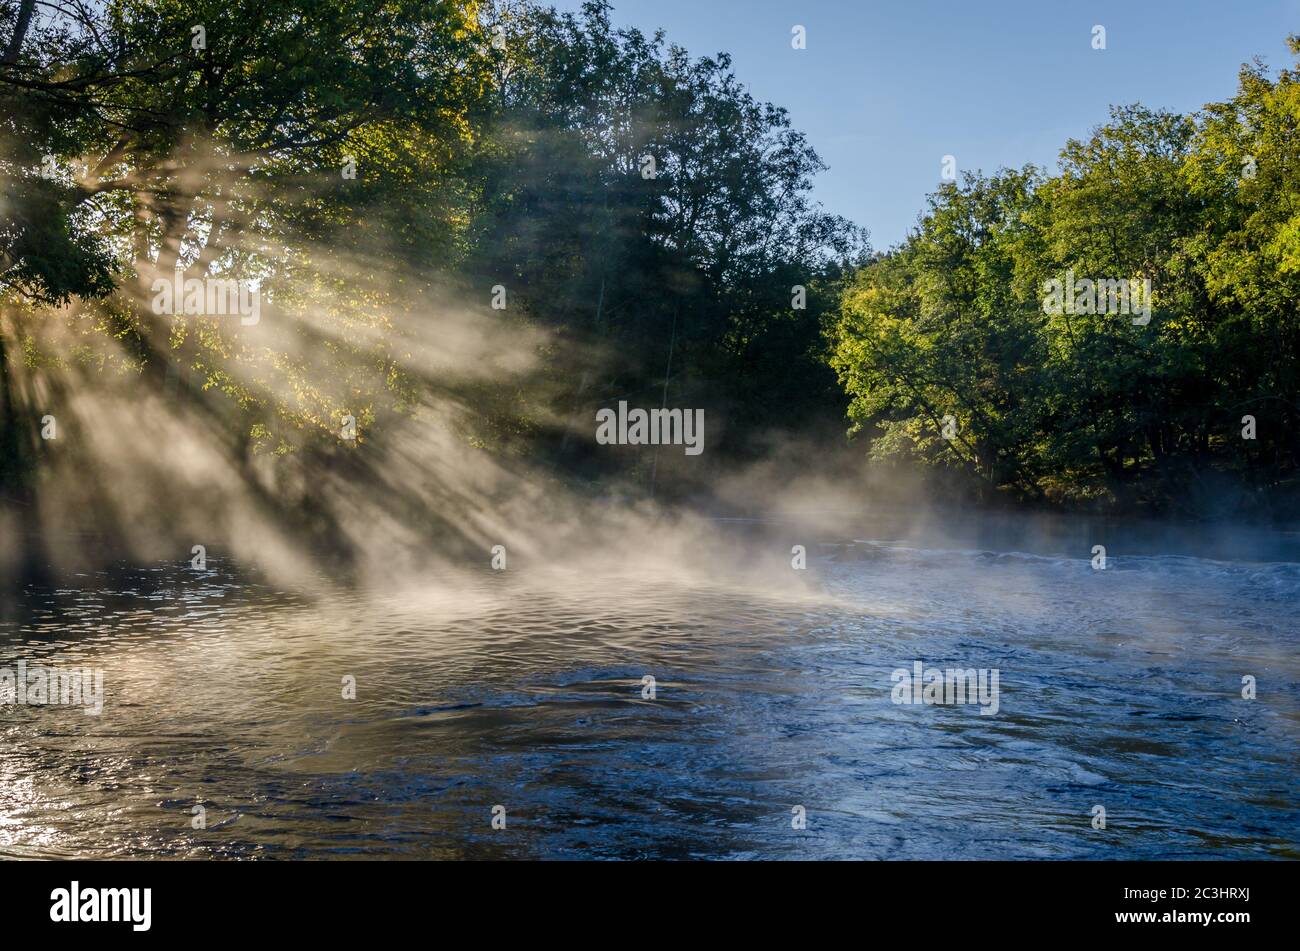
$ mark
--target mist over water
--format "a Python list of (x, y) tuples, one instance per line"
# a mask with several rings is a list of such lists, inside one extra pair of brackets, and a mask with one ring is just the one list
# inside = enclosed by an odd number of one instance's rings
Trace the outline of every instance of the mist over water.
[[(762, 461), (743, 466), (669, 446), (607, 446), (651, 460), (662, 498), (647, 497), (643, 471), (582, 486), (524, 454), (482, 449), (482, 387), (516, 388), (558, 435), (590, 443), (596, 420), (553, 411), (535, 357), (557, 340), (446, 296), (393, 294), (377, 310), (402, 327), (402, 371), (420, 384), (405, 411), (340, 442), (336, 409), (355, 409), (339, 394), (320, 394), (310, 425), (332, 445), (250, 449), (214, 401), (179, 378), (155, 390), (80, 362), (12, 364), (15, 397), (30, 417), (53, 413), (60, 437), (37, 444), (41, 464), (31, 505), (4, 511), (0, 547), (0, 668), (26, 663), (103, 670), (103, 715), (63, 705), (0, 705), (0, 857), (1057, 858), (1296, 857), (1300, 682), (1295, 611), (1300, 602), (1300, 535), (1228, 526), (956, 512), (936, 491), (818, 443), (774, 436)], [(366, 354), (334, 351), (329, 301), (294, 317), (271, 302), (247, 344), (286, 346), (341, 393), (353, 379), (378, 387)], [(891, 673), (914, 665), (1000, 672), (998, 707), (894, 704)], [(292, 403), (293, 387), (251, 361), (247, 379)], [(33, 581), (13, 569), (36, 551), (48, 574)], [(44, 327), (52, 349), (72, 350), (72, 333)], [(1260, 700), (1241, 698), (1245, 675), (1257, 678)], [(191, 569), (191, 545), (205, 546), (207, 565)], [(1106, 571), (1089, 564), (1097, 544), (1108, 550)], [(500, 545), (508, 565), (491, 571), (488, 553)], [(104, 360), (122, 360), (114, 342), (98, 343)], [(598, 367), (609, 355), (584, 351), (579, 362)], [(1091, 827), (1096, 805), (1106, 808), (1106, 829)], [(491, 827), (496, 805), (505, 806), (506, 829)], [(356, 678), (356, 699), (341, 696), (344, 678)], [(791, 828), (795, 808), (806, 810), (807, 828)]]
[[(7, 706), (0, 710), (0, 854), (8, 856), (1027, 858), (1295, 857), (1300, 826), (1293, 797), (1300, 771), (1300, 663), (1294, 614), (1300, 593), (1295, 534), (1238, 531), (1209, 546), (1202, 527), (1181, 547), (1168, 528), (1077, 519), (840, 516), (840, 529), (810, 528), (808, 519), (701, 520), (710, 531), (668, 558), (517, 559), (506, 571), (431, 572), (391, 590), (320, 588), (291, 594), (260, 581), (215, 551), (204, 575), (184, 563), (79, 574), (10, 604), (0, 631), (0, 663), (74, 663), (104, 668), (105, 710), (98, 718), (64, 706)], [(891, 703), (891, 671), (925, 665), (1001, 670), (1000, 709)], [(1086, 541), (1108, 544), (1107, 570), (1092, 570)], [(801, 542), (810, 552), (807, 571), (790, 569), (788, 551)], [(1260, 700), (1242, 700), (1241, 677), (1256, 676)], [(356, 677), (356, 700), (339, 699), (343, 676)], [(207, 829), (191, 829), (193, 805), (205, 805)], [(1094, 804), (1107, 809), (1107, 829), (1090, 827)], [(505, 805), (507, 829), (493, 830), (491, 808)], [(807, 809), (807, 829), (791, 829), (795, 805)], [(644, 676), (655, 677), (655, 699), (643, 699)]]
[[(752, 99), (724, 54), (694, 59), (661, 35), (618, 29), (603, 3), (570, 17), (530, 3), (439, 4), (213, 7), (209, 46), (188, 46), (195, 12), (172, 2), (47, 11), (0, 73), (0, 858), (496, 858), (1051, 859), (1300, 858), (1300, 533), (1275, 528), (1296, 522), (1296, 229), (1293, 179), (1296, 72), (1243, 74), (1237, 97), (1190, 118), (1130, 106), (1062, 152), (1062, 171), (951, 169), (903, 246), (874, 255), (866, 232), (811, 199), (822, 159), (781, 108)], [(4, 672), (21, 667), (102, 672), (103, 712), (68, 703), (4, 703)], [(895, 675), (921, 669), (995, 673), (993, 703), (900, 703)], [(1089, 289), (1143, 280), (1142, 322), (1090, 307), (1044, 308), (1039, 289), (1078, 274)], [(1031, 514), (1047, 507), (1202, 517), (1182, 523)], [(630, 437), (631, 416), (681, 424)]]

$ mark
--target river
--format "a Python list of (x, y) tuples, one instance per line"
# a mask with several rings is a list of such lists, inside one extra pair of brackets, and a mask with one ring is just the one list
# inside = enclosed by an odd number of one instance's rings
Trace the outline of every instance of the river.
[[(0, 856), (303, 858), (1300, 858), (1300, 623), (1300, 535), (1277, 532), (1154, 531), (1130, 524), (1061, 520), (1052, 531), (1021, 531), (1012, 519), (980, 518), (941, 532), (860, 523), (807, 544), (807, 570), (790, 569), (790, 585), (640, 571), (484, 570), (399, 590), (283, 592), (214, 554), (202, 576), (182, 563), (80, 574), (9, 599), (0, 622), (0, 666), (86, 667), (103, 671), (103, 710), (98, 716), (71, 705), (0, 704)], [(997, 712), (972, 704), (896, 704), (893, 671), (930, 667), (998, 671)], [(739, 546), (791, 541), (720, 521)], [(1093, 568), (1091, 542), (1107, 541), (1107, 568)]]

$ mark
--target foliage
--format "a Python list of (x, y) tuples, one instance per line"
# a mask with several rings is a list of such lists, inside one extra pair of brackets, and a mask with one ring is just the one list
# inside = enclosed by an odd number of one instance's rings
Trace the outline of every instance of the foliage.
[[(831, 332), (836, 370), (852, 399), (850, 415), (878, 458), (904, 458), (963, 473), (985, 489), (1021, 496), (1133, 502), (1180, 508), (1229, 507), (1296, 478), (1300, 438), (1300, 243), (1300, 179), (1300, 74), (1286, 69), (1274, 80), (1254, 66), (1243, 71), (1237, 96), (1191, 117), (1133, 107), (1119, 108), (1087, 140), (1067, 142), (1055, 176), (1029, 168), (947, 185), (933, 196), (927, 213), (903, 246), (863, 267), (844, 295)], [(1048, 312), (1046, 282), (1068, 274), (1094, 279), (1149, 280), (1153, 291), (1150, 323), (1102, 307)], [(1256, 439), (1242, 438), (1245, 415), (1257, 418)], [(955, 418), (955, 438), (943, 439), (943, 416)]]

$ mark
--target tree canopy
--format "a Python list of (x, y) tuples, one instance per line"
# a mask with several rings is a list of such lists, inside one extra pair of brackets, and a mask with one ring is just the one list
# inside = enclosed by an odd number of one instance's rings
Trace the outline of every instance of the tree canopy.
[[(1271, 490), (1295, 484), (1300, 440), (1300, 272), (1297, 268), (1300, 73), (1286, 69), (1273, 79), (1258, 65), (1242, 70), (1237, 96), (1188, 117), (1134, 106), (1119, 108), (1087, 138), (1066, 143), (1055, 175), (1030, 167), (949, 183), (932, 196), (927, 212), (904, 244), (857, 273), (830, 331), (838, 375), (852, 399), (850, 418), (877, 458), (908, 459), (955, 474), (981, 487), (1016, 497), (1135, 504), (1192, 512), (1244, 506), (1267, 510)], [(1112, 297), (1143, 285), (1151, 287), (1149, 322)], [(1073, 306), (1050, 307), (1052, 280), (1078, 288)]]
[[(454, 407), (464, 445), (526, 457), (583, 479), (619, 473), (653, 486), (658, 457), (599, 452), (589, 435), (595, 410), (619, 400), (706, 408), (712, 460), (755, 455), (773, 432), (837, 437), (847, 418), (870, 457), (930, 467), (988, 497), (1192, 508), (1224, 494), (1258, 501), (1297, 479), (1300, 187), (1300, 72), (1244, 67), (1235, 97), (1187, 116), (1127, 105), (1086, 138), (1066, 143), (1055, 173), (1028, 166), (943, 184), (902, 246), (873, 256), (864, 230), (822, 209), (810, 196), (823, 162), (784, 110), (750, 95), (724, 53), (695, 58), (660, 34), (614, 27), (606, 1), (567, 14), (526, 0), (202, 0), (0, 1), (0, 467), (11, 499), (35, 493), (37, 394), (50, 406), (108, 378), (184, 405), (250, 481), (276, 500), (266, 460), (327, 469), (360, 445), (382, 446), (425, 406)], [(257, 291), (264, 319), (245, 323), (157, 307), (156, 282), (234, 280)], [(339, 419), (354, 419), (360, 436), (340, 444)]]

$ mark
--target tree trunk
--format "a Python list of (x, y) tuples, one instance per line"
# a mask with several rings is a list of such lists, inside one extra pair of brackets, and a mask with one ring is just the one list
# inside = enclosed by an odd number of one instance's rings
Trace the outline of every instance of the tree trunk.
[(3, 56), (2, 62), (7, 65), (16, 62), (29, 27), (34, 10), (35, 0), (22, 0), (15, 25), (13, 34)]

